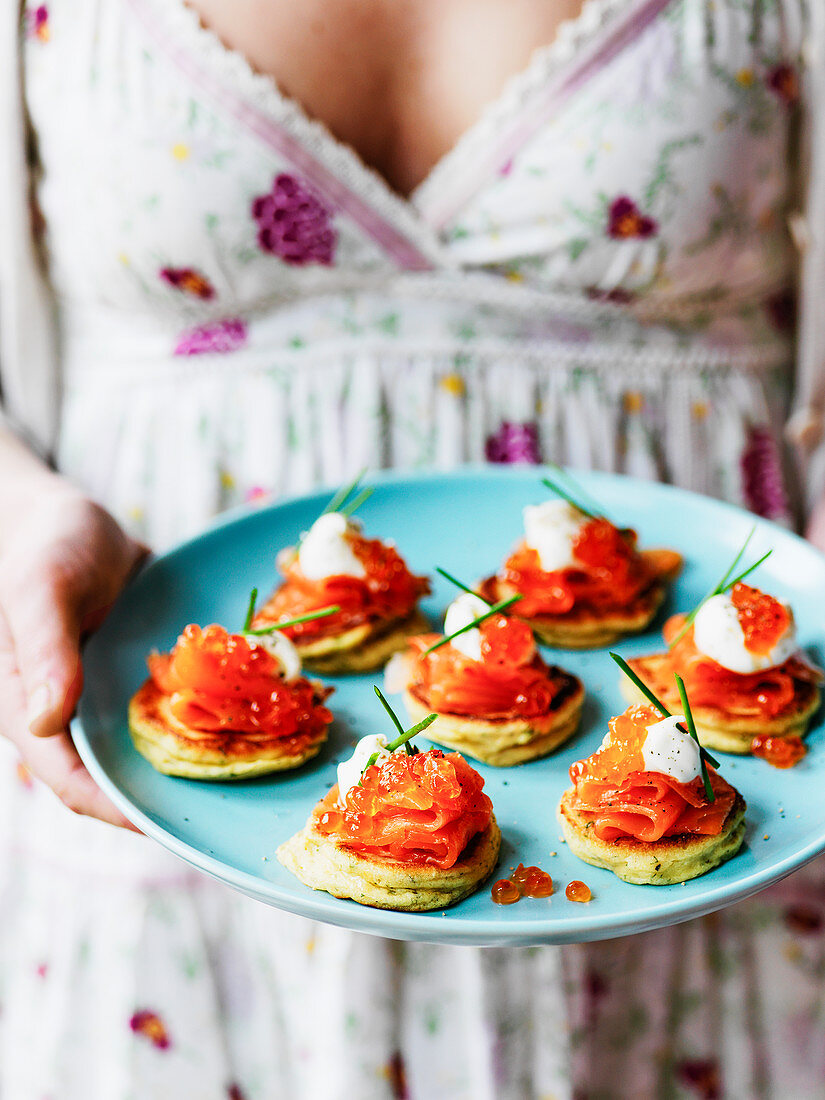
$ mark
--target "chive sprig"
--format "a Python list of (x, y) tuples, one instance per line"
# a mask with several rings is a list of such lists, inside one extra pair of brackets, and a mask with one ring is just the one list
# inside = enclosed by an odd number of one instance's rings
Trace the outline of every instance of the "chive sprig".
[[(686, 726), (679, 723), (678, 728), (692, 737), (698, 746), (701, 772), (705, 794), (709, 802), (715, 802), (715, 796), (707, 769), (707, 763), (718, 769), (720, 763), (700, 744), (684, 684), (680, 676), (676, 675), (677, 686), (685, 713)], [(665, 718), (672, 717), (671, 713), (619, 654), (611, 651), (609, 655), (619, 666), (624, 673)]]
[(261, 628), (252, 628), (258, 592), (257, 588), (252, 588), (242, 631), (243, 635), (263, 636), (306, 622), (326, 617), (340, 611), (340, 605), (329, 605), (294, 618), (277, 622)]
[(426, 649), (424, 655), (428, 654), (448, 643), (460, 635), (476, 627), (493, 615), (501, 612), (522, 598), (521, 594), (514, 595), (489, 606), (489, 610), (449, 635), (442, 638)]
[(738, 574), (734, 576), (735, 570), (741, 561), (756, 530), (755, 524), (741, 548), (721, 579), (717, 583), (701, 600), (686, 617), (682, 626), (669, 644), (671, 648), (682, 638), (693, 623), (701, 608), (713, 597), (723, 594), (731, 589), (756, 570), (774, 552), (770, 549), (756, 561)]

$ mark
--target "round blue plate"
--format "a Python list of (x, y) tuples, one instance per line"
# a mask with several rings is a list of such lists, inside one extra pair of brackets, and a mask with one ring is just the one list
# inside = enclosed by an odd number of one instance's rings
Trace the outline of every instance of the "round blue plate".
[[(168, 650), (188, 622), (240, 628), (251, 587), (265, 594), (276, 584), (275, 554), (309, 526), (330, 497), (327, 492), (234, 514), (205, 534), (154, 560), (130, 586), (85, 651), (86, 687), (73, 728), (74, 740), (91, 774), (133, 823), (189, 863), (251, 896), (279, 908), (360, 931), (401, 939), (475, 945), (559, 943), (607, 938), (683, 921), (754, 894), (825, 850), (825, 822), (820, 807), (825, 768), (825, 739), (820, 715), (815, 717), (804, 762), (789, 771), (778, 771), (758, 760), (722, 756), (722, 772), (744, 795), (748, 804), (746, 844), (735, 858), (705, 876), (679, 886), (632, 886), (575, 858), (561, 841), (554, 808), (568, 781), (568, 765), (598, 748), (609, 717), (625, 709), (618, 688), (619, 672), (606, 653), (547, 650), (544, 655), (581, 676), (588, 692), (581, 731), (553, 757), (502, 770), (480, 765), (504, 837), (497, 878), (520, 862), (549, 870), (557, 887), (551, 899), (524, 899), (512, 908), (493, 905), (488, 887), (444, 912), (413, 914), (372, 909), (308, 889), (277, 863), (275, 848), (304, 824), (311, 808), (336, 780), (336, 766), (360, 735), (387, 729), (387, 720), (372, 690), (376, 675), (332, 678), (335, 721), (322, 754), (296, 772), (240, 782), (212, 783), (166, 777), (156, 772), (132, 747), (126, 720), (128, 699), (146, 677), (145, 656), (153, 649)], [(661, 622), (670, 612), (691, 608), (724, 571), (756, 521), (748, 561), (772, 547), (774, 552), (753, 578), (762, 588), (793, 603), (802, 646), (818, 661), (825, 615), (825, 558), (803, 540), (731, 506), (673, 488), (612, 475), (582, 474), (579, 481), (615, 522), (637, 528), (642, 547), (674, 547), (685, 554), (686, 568), (652, 630), (619, 646), (627, 657), (661, 650)], [(452, 474), (372, 477), (376, 492), (358, 512), (370, 537), (394, 538), (412, 570), (436, 576), (433, 596), (423, 605), (437, 626), (455, 590), (433, 573), (436, 564), (469, 581), (494, 571), (522, 532), (522, 506), (547, 499), (539, 468), (468, 469)], [(594, 897), (587, 905), (568, 902), (563, 889), (572, 878), (585, 880)]]

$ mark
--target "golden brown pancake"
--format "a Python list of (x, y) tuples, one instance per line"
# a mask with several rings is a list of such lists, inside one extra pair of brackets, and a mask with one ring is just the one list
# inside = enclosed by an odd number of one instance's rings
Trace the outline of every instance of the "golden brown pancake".
[[(778, 737), (804, 736), (810, 719), (820, 705), (820, 690), (814, 683), (798, 680), (796, 686), (794, 705), (788, 712), (772, 717), (736, 715), (717, 707), (690, 705), (700, 743), (712, 750), (741, 754), (750, 754), (752, 739), (758, 735)], [(645, 657), (629, 659), (628, 664), (668, 709), (679, 711), (681, 704), (669, 655), (663, 653)], [(642, 694), (626, 676), (621, 677), (621, 690), (629, 702), (635, 703), (643, 700)]]
[[(586, 606), (574, 607), (563, 615), (541, 615), (530, 619), (524, 618), (542, 644), (561, 648), (584, 649), (597, 648), (611, 644), (627, 634), (639, 633), (649, 625), (665, 598), (667, 584), (677, 576), (682, 566), (681, 554), (667, 550), (648, 550), (639, 552), (655, 569), (656, 579), (626, 608), (600, 612)], [(493, 603), (516, 593), (516, 589), (494, 575), (483, 581), (479, 589), (482, 596)], [(513, 608), (514, 617), (518, 617), (518, 603)]]
[(317, 829), (314, 810), (304, 828), (280, 846), (277, 851), (278, 860), (306, 885), (340, 898), (352, 899), (360, 904), (385, 909), (408, 911), (422, 911), (445, 908), (474, 892), (491, 873), (497, 861), (500, 845), (500, 830), (493, 816), (484, 831), (472, 838), (456, 864), (451, 868), (443, 869), (426, 864), (412, 864), (373, 856), (347, 848), (338, 837), (324, 835)]
[(129, 708), (129, 726), (134, 746), (156, 769), (164, 774), (196, 779), (239, 779), (298, 767), (316, 755), (327, 738), (326, 728), (310, 739), (305, 735), (277, 737), (270, 734), (223, 731), (200, 731), (189, 728), (176, 719), (171, 711), (169, 698), (149, 678), (132, 698)]
[[(405, 648), (408, 637), (431, 629), (428, 621), (417, 608), (406, 618), (364, 623), (336, 635), (322, 636), (303, 644), (299, 639), (293, 643), (300, 657), (304, 668), (315, 673), (341, 674), (366, 672), (382, 668), (393, 654)], [(262, 615), (255, 619), (256, 626), (266, 625), (265, 608)]]
[(644, 842), (632, 837), (621, 837), (611, 841), (600, 840), (595, 834), (590, 819), (573, 808), (570, 801), (575, 791), (571, 787), (563, 795), (556, 812), (566, 841), (574, 854), (589, 864), (609, 870), (625, 881), (635, 884), (656, 885), (676, 884), (702, 875), (736, 854), (742, 845), (745, 834), (745, 801), (738, 792), (719, 836), (684, 834), (663, 838), (654, 842)]
[[(584, 698), (584, 688), (578, 678), (552, 667), (554, 678), (565, 677), (565, 685), (553, 701), (553, 706), (547, 715), (529, 719), (508, 717), (481, 719), (441, 712), (425, 733), (429, 739), (457, 750), (463, 754), (495, 766), (511, 766), (547, 755), (569, 739), (578, 727)], [(412, 724), (418, 723), (432, 711), (419, 687), (411, 684), (404, 693), (405, 704)]]

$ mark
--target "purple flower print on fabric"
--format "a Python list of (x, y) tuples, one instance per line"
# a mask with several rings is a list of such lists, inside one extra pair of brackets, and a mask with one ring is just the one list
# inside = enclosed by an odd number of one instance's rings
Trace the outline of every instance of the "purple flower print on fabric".
[(793, 106), (798, 102), (800, 95), (799, 79), (795, 68), (786, 62), (776, 66), (768, 73), (766, 82), (769, 89), (788, 106)]
[(167, 267), (160, 270), (159, 276), (162, 280), (183, 293), (205, 300), (210, 300), (215, 297), (215, 289), (206, 277), (193, 268), (179, 268)]
[(658, 231), (658, 224), (653, 218), (643, 215), (634, 201), (626, 196), (619, 196), (611, 204), (608, 211), (608, 221), (607, 232), (610, 237), (616, 239), (625, 239), (636, 238), (645, 239), (655, 235)]
[(680, 1081), (696, 1096), (703, 1100), (720, 1100), (722, 1094), (719, 1067), (715, 1061), (710, 1059), (693, 1059), (683, 1061), (677, 1068), (677, 1075)]
[(149, 1010), (139, 1010), (133, 1014), (130, 1020), (130, 1027), (133, 1032), (147, 1038), (157, 1049), (166, 1050), (172, 1045), (163, 1021), (157, 1013)]
[(753, 426), (749, 429), (745, 447), (740, 460), (744, 501), (748, 508), (756, 514), (769, 519), (787, 519), (790, 515), (788, 500), (785, 489), (779, 449), (771, 431), (766, 426)]
[(251, 209), (252, 216), (258, 225), (257, 242), (263, 251), (274, 254), (286, 262), (295, 265), (317, 264), (332, 265), (338, 236), (332, 226), (330, 212), (313, 193), (296, 176), (282, 173), (275, 177), (271, 191), (254, 199)]
[(26, 36), (30, 38), (36, 38), (43, 42), (48, 42), (50, 38), (50, 32), (48, 10), (47, 5), (40, 5), (35, 8), (26, 10), (24, 14), (24, 24)]
[(541, 460), (537, 426), (534, 422), (517, 422), (503, 421), (498, 431), (487, 439), (485, 447), (486, 458), (490, 463), (511, 464), (539, 464)]
[(244, 321), (238, 318), (233, 318), (205, 324), (187, 330), (180, 335), (174, 350), (175, 356), (187, 356), (211, 353), (229, 353), (241, 348), (247, 342), (248, 334)]
[(817, 935), (821, 934), (825, 925), (822, 914), (817, 908), (802, 904), (798, 904), (789, 907), (785, 910), (783, 916), (785, 924), (790, 931), (798, 935)]

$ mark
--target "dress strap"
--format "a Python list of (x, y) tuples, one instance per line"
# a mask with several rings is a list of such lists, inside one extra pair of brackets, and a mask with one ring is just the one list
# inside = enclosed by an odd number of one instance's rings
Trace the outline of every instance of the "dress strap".
[(798, 217), (791, 227), (802, 254), (796, 390), (793, 412), (786, 429), (787, 438), (798, 446), (803, 464), (805, 497), (810, 508), (825, 489), (825, 309), (822, 304), (825, 300), (825, 7), (820, 2), (809, 5), (809, 34), (804, 48), (807, 71), (806, 106), (806, 152), (808, 179), (804, 217)]
[(30, 183), (22, 92), (21, 37), (23, 30), (22, 4), (11, 3), (0, 6), (0, 146), (6, 157), (0, 179), (0, 380), (2, 384), (2, 408), (0, 414), (45, 455), (52, 451), (55, 440), (57, 417), (56, 343), (52, 302), (31, 233)]

